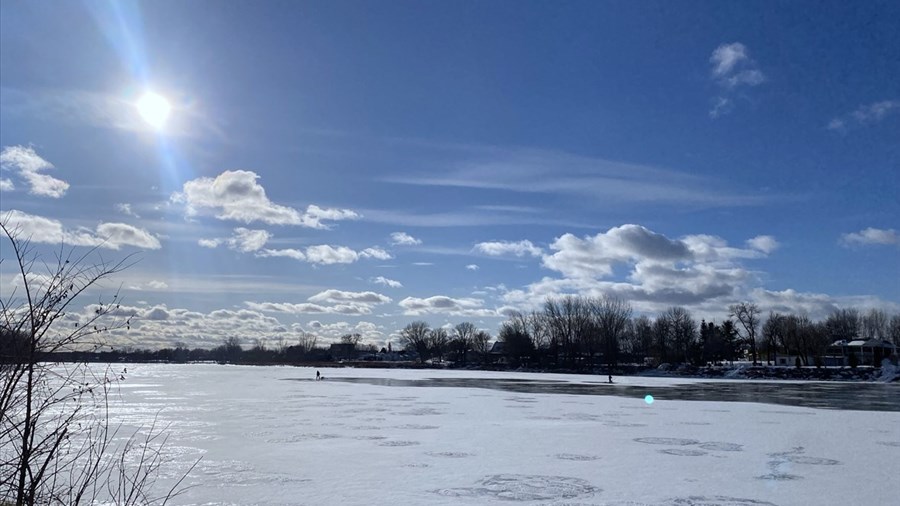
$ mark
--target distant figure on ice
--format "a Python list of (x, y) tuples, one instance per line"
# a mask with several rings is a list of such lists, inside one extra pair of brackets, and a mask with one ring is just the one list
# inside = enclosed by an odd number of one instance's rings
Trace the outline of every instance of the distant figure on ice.
[(608, 383), (612, 384), (613, 382), (612, 376), (610, 373), (608, 376)]
[(317, 369), (316, 376), (316, 381), (319, 381), (321, 378), (320, 372)]

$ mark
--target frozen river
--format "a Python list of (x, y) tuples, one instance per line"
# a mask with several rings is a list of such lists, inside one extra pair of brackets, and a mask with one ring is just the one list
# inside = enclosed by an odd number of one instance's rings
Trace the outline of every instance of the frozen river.
[[(149, 424), (155, 417), (167, 427), (168, 476), (178, 474), (200, 459), (186, 481), (191, 486), (174, 504), (437, 505), (515, 504), (528, 505), (703, 505), (896, 504), (900, 493), (897, 471), (900, 456), (900, 385), (860, 385), (860, 397), (854, 400), (851, 383), (835, 387), (812, 383), (781, 383), (787, 395), (772, 394), (772, 384), (748, 384), (748, 391), (768, 394), (736, 395), (742, 384), (647, 378), (617, 378), (617, 385), (600, 385), (597, 376), (423, 370), (321, 369), (329, 379), (316, 383), (313, 368), (129, 364), (127, 377), (113, 399), (113, 418), (130, 427)], [(792, 402), (790, 397), (823, 396), (840, 391), (849, 404)]]

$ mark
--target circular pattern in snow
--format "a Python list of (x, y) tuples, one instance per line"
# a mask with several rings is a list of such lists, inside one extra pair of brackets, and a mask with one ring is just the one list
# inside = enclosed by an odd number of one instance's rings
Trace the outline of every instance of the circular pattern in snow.
[(657, 450), (661, 453), (672, 455), (681, 456), (688, 456), (695, 457), (700, 456), (707, 455), (707, 452), (701, 450), (685, 449), (675, 448), (677, 449), (669, 449)]
[(395, 426), (399, 429), (420, 430), (431, 430), (438, 429), (441, 427), (434, 425), (410, 424), (406, 424), (402, 425)]
[(571, 477), (534, 475), (500, 474), (486, 477), (475, 487), (440, 489), (433, 492), (442, 496), (468, 498), (486, 498), (509, 501), (548, 501), (574, 498), (585, 495), (591, 495), (602, 491), (585, 480)]
[(664, 501), (656, 503), (642, 503), (629, 501), (610, 503), (606, 506), (777, 506), (771, 502), (717, 495), (718, 496), (692, 496), (668, 499)]
[(435, 457), (454, 458), (465, 458), (470, 457), (475, 455), (473, 454), (462, 452), (451, 452), (426, 452), (427, 455)]
[(878, 441), (877, 444), (885, 446), (894, 447), (900, 447), (900, 441)]
[(413, 446), (421, 444), (420, 442), (416, 441), (405, 441), (399, 440), (397, 441), (384, 441), (379, 444), (378, 442), (379, 446), (394, 447), (398, 447)]
[(818, 457), (810, 457), (799, 455), (789, 455), (784, 457), (788, 461), (796, 464), (815, 465), (839, 465), (841, 462), (833, 459), (822, 458)]
[(644, 437), (642, 438), (635, 438), (634, 441), (647, 444), (661, 445), (684, 446), (698, 444), (698, 440), (691, 439), (675, 438), (651, 437)]
[(700, 444), (699, 447), (703, 449), (715, 451), (738, 452), (743, 450), (743, 445), (733, 443), (723, 442), (706, 442)]
[(766, 475), (759, 476), (756, 478), (761, 480), (780, 481), (791, 481), (803, 479), (801, 476), (793, 475), (785, 473), (771, 473)]
[(554, 456), (558, 459), (564, 460), (579, 461), (595, 461), (601, 458), (597, 456), (587, 455), (574, 454), (562, 453)]

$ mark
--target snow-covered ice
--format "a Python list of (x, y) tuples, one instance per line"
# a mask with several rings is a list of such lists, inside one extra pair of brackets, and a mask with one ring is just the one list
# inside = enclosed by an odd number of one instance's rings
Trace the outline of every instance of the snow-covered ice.
[[(598, 376), (424, 370), (320, 369), (328, 379), (316, 382), (314, 368), (196, 365), (128, 365), (129, 373), (113, 399), (113, 418), (130, 426), (148, 425), (155, 417), (168, 428), (166, 477), (176, 476), (202, 457), (185, 482), (192, 487), (174, 500), (173, 504), (433, 505), (516, 504), (531, 505), (698, 505), (897, 504), (900, 497), (900, 412), (816, 409), (757, 403), (657, 400), (649, 404), (641, 397), (529, 393), (477, 388), (390, 386), (350, 381), (346, 379), (395, 380), (433, 378), (513, 379), (597, 383)], [(646, 388), (648, 396), (692, 379), (616, 378), (617, 382)]]

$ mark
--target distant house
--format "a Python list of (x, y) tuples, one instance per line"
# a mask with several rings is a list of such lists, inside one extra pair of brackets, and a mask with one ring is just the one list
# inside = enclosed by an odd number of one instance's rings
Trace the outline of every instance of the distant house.
[(357, 354), (355, 345), (351, 343), (334, 343), (330, 345), (329, 351), (333, 360), (351, 360), (356, 358)]
[(883, 359), (895, 355), (897, 351), (896, 346), (889, 342), (884, 340), (874, 339), (866, 340), (854, 340), (850, 341), (844, 340), (836, 341), (827, 349), (825, 359), (826, 365), (845, 366), (850, 365), (850, 357), (855, 355), (859, 365), (880, 365)]

